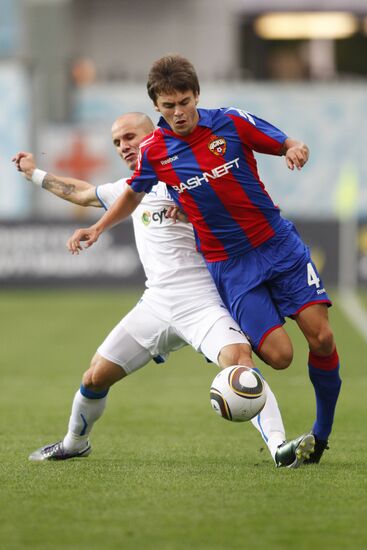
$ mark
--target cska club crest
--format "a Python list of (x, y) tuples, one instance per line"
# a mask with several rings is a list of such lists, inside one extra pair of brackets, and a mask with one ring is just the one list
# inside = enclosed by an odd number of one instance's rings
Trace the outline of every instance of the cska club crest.
[(222, 156), (225, 154), (227, 146), (226, 141), (223, 137), (213, 136), (212, 140), (208, 143), (208, 147), (211, 152), (217, 156)]

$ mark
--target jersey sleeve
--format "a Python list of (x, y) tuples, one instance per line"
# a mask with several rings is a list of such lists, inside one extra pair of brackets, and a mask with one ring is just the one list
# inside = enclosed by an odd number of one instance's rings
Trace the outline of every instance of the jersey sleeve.
[(242, 142), (254, 151), (267, 154), (280, 155), (284, 143), (288, 136), (282, 131), (268, 122), (241, 109), (229, 108), (223, 110), (224, 114), (231, 118), (241, 139)]
[(156, 185), (159, 181), (153, 168), (148, 159), (148, 147), (142, 144), (140, 148), (138, 162), (134, 173), (131, 177), (127, 179), (127, 184), (136, 192), (142, 192), (149, 193), (154, 185)]
[(102, 185), (96, 186), (96, 195), (103, 207), (107, 210), (117, 199), (124, 191), (127, 187), (126, 178), (123, 178), (113, 183), (109, 183)]

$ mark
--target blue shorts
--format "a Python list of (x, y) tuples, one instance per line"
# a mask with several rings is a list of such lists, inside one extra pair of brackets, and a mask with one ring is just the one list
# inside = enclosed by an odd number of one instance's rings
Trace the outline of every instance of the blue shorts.
[(285, 317), (292, 317), (308, 306), (317, 303), (325, 303), (330, 306), (331, 302), (326, 292), (317, 270), (311, 259), (309, 249), (303, 242), (294, 226), (289, 222), (290, 231), (280, 236), (275, 236), (255, 249), (244, 254), (227, 260), (207, 263), (208, 268), (213, 278), (222, 299), (233, 317), (249, 339), (255, 351), (259, 350), (265, 338), (271, 331), (285, 323)]

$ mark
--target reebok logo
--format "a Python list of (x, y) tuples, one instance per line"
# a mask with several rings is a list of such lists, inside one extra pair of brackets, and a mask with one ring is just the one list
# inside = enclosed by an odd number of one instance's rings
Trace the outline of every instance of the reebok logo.
[(177, 160), (178, 160), (179, 156), (178, 155), (174, 155), (174, 156), (168, 158), (164, 160), (160, 161), (161, 165), (166, 165), (171, 163)]

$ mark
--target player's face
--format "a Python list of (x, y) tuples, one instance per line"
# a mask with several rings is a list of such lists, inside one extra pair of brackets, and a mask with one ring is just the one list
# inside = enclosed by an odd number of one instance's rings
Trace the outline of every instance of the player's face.
[(147, 135), (146, 129), (142, 126), (138, 126), (128, 119), (124, 121), (119, 121), (114, 124), (112, 128), (112, 140), (119, 156), (128, 166), (130, 170), (135, 170), (136, 163), (138, 158), (140, 144)]
[(189, 89), (188, 91), (184, 92), (176, 91), (170, 94), (166, 94), (158, 95), (155, 107), (161, 114), (174, 132), (179, 135), (185, 136), (191, 133), (196, 126), (199, 120), (199, 115), (196, 106), (198, 102), (199, 96)]

